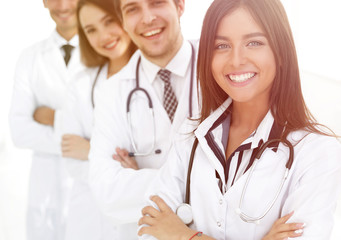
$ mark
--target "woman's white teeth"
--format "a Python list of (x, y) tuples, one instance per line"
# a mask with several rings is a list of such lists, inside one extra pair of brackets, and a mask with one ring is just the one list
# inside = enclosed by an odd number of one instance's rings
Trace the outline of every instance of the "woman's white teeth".
[(107, 45), (105, 45), (105, 48), (109, 48), (107, 49), (114, 47), (116, 45), (117, 41), (115, 41)]
[(159, 29), (155, 29), (155, 30), (150, 31), (143, 34), (143, 36), (148, 37), (155, 35), (161, 32), (163, 30)]
[(255, 76), (255, 73), (244, 73), (246, 74), (235, 75), (231, 75), (233, 74), (228, 75), (231, 80), (235, 82), (243, 82)]

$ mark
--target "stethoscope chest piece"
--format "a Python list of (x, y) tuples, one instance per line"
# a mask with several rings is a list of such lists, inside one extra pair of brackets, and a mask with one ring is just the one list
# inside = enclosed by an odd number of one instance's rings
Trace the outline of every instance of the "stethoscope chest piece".
[(193, 221), (193, 217), (192, 208), (189, 204), (183, 203), (181, 204), (180, 204), (176, 210), (176, 213), (179, 218), (187, 225), (192, 223)]

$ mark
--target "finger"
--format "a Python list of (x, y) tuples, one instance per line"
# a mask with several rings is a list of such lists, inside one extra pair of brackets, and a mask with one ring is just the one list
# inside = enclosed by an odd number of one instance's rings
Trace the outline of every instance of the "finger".
[(119, 155), (115, 154), (113, 154), (112, 157), (114, 160), (121, 162), (123, 161)]
[(70, 144), (68, 140), (69, 139), (66, 139), (62, 140), (61, 144), (62, 148), (64, 145), (64, 147), (69, 145)]
[(62, 137), (63, 141), (65, 139), (66, 140), (70, 138), (72, 136), (69, 134), (64, 134)]
[(62, 153), (63, 152), (70, 151), (71, 150), (71, 146), (69, 144), (65, 144), (61, 146)]
[(151, 195), (150, 199), (157, 204), (157, 205), (161, 212), (173, 211), (169, 208), (169, 207), (164, 201), (163, 199), (156, 195), (152, 196)]
[(125, 157), (124, 159), (127, 163), (128, 164), (129, 164), (131, 168), (133, 168), (137, 167), (137, 161), (136, 163), (135, 158), (131, 157), (127, 156), (129, 157)]
[(282, 224), (287, 222), (294, 213), (294, 211), (292, 211), (292, 212), (280, 218), (276, 221), (276, 224)]
[(285, 239), (298, 237), (303, 235), (303, 230), (301, 231), (293, 231), (283, 232), (276, 235), (277, 236), (273, 238), (275, 239)]
[(115, 160), (120, 161), (120, 162), (124, 161), (124, 153), (123, 155), (121, 149), (117, 147), (115, 150), (116, 152), (116, 154), (113, 154), (114, 161)]
[(160, 212), (158, 210), (151, 206), (147, 206), (143, 208), (141, 212), (142, 212), (142, 215), (146, 215), (148, 214), (150, 216), (155, 218), (155, 217), (159, 216)]
[(144, 216), (140, 218), (138, 222), (138, 224), (139, 226), (145, 224), (150, 225), (148, 226), (153, 226), (156, 222), (155, 218), (153, 218), (149, 216)]
[(116, 160), (120, 161), (121, 163), (125, 162), (125, 166), (130, 167), (128, 168), (136, 169), (138, 168), (137, 164), (134, 158), (129, 157), (129, 153), (125, 150), (123, 151), (119, 150), (118, 152), (117, 150), (117, 154), (114, 154), (113, 157)]
[(127, 162), (129, 162), (129, 156), (127, 151), (123, 151), (118, 148), (116, 150), (117, 155), (123, 160)]
[(148, 226), (145, 226), (141, 228), (140, 229), (138, 232), (138, 236), (141, 236), (145, 234), (152, 235), (151, 232), (152, 234), (152, 227)]
[(126, 150), (118, 147), (115, 149), (117, 153), (118, 154), (124, 157), (128, 156), (129, 152)]
[(120, 162), (122, 167), (125, 168), (132, 168), (128, 165), (130, 164), (125, 163), (127, 162), (122, 161)]
[(63, 151), (62, 153), (62, 157), (71, 157), (71, 152), (69, 151)]
[(277, 231), (280, 232), (284, 232), (293, 231), (301, 229), (303, 229), (305, 225), (304, 223), (288, 223), (286, 224), (282, 224), (277, 227)]

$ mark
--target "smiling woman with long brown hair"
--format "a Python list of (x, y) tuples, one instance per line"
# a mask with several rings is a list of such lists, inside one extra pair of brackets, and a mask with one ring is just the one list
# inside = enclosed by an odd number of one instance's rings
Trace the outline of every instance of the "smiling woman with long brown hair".
[[(198, 57), (198, 78), (201, 86), (202, 100), (201, 116), (192, 136), (185, 140), (175, 143), (166, 163), (151, 189), (153, 207), (149, 205), (142, 210), (143, 216), (140, 220), (141, 227), (139, 235), (149, 234), (160, 239), (251, 239), (285, 239), (289, 237), (296, 237), (304, 239), (329, 239), (333, 223), (333, 213), (341, 187), (336, 183), (341, 181), (341, 146), (333, 134), (323, 131), (307, 109), (302, 95), (295, 47), (288, 20), (283, 7), (279, 0), (215, 0), (208, 10), (203, 24)], [(184, 222), (189, 223), (188, 228)]]
[(128, 62), (136, 48), (128, 35), (123, 29), (121, 23), (115, 13), (112, 0), (79, 0), (77, 8), (78, 28), (81, 57), (82, 62), (87, 66), (86, 70), (74, 76), (75, 80), (70, 88), (65, 114), (63, 114), (64, 122), (63, 128), (62, 149), (63, 156), (66, 161), (66, 166), (70, 174), (74, 178), (74, 183), (68, 208), (69, 210), (68, 217), (66, 223), (66, 240), (83, 239), (81, 240), (117, 239), (115, 228), (112, 223), (106, 216), (102, 214), (93, 196), (88, 183), (88, 157), (93, 126), (93, 112), (96, 105), (96, 97), (99, 93), (100, 86), (110, 77), (121, 70)]

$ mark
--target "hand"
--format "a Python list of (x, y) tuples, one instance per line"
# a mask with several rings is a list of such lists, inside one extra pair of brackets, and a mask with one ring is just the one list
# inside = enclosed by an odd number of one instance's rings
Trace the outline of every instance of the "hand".
[(157, 196), (152, 196), (150, 199), (158, 205), (159, 210), (151, 206), (147, 206), (142, 209), (142, 213), (143, 217), (139, 219), (138, 225), (146, 224), (150, 226), (143, 226), (139, 231), (138, 235), (148, 234), (153, 236), (160, 240), (171, 240), (188, 239), (196, 232), (188, 228), (182, 221), (169, 207), (163, 200), (163, 199)]
[(289, 219), (294, 213), (295, 212), (291, 212), (291, 213), (275, 221), (275, 222), (269, 232), (262, 240), (286, 240), (290, 237), (291, 238), (302, 236), (303, 232), (303, 229), (305, 225), (304, 223), (286, 223)]
[(114, 160), (118, 161), (120, 162), (122, 167), (127, 168), (131, 168), (136, 170), (140, 169), (138, 167), (138, 165), (134, 157), (129, 157), (129, 154), (127, 150), (119, 148), (116, 148), (116, 153), (118, 154), (115, 154), (112, 156)]
[(54, 125), (54, 118), (55, 110), (48, 107), (42, 106), (43, 107), (38, 107), (35, 111), (33, 115), (34, 120), (39, 123), (42, 124), (52, 126)]
[(77, 135), (68, 134), (64, 134), (62, 138), (62, 144), (61, 142), (62, 150), (62, 156), (64, 157), (73, 158), (81, 160), (88, 160), (88, 158), (90, 147), (90, 141)]

